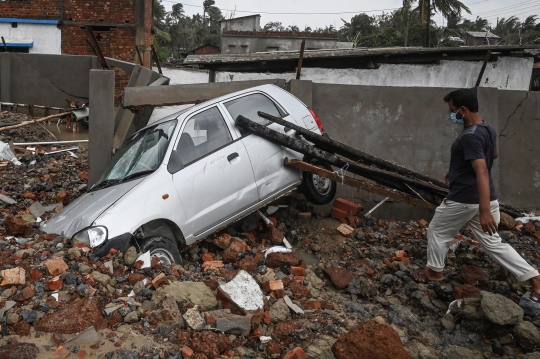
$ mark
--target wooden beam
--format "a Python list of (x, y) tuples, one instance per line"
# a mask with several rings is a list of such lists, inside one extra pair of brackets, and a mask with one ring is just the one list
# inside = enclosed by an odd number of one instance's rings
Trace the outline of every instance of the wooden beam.
[(163, 74), (157, 53), (154, 46), (155, 45), (151, 45), (151, 50), (156, 64), (158, 68), (158, 70), (161, 75)]
[(285, 80), (277, 79), (272, 79), (268, 80), (239, 81), (198, 84), (145, 87), (128, 87), (124, 89), (122, 100), (122, 107), (127, 108), (135, 108), (141, 106), (167, 106), (174, 105), (191, 104), (209, 100), (238, 91), (266, 84), (273, 84), (281, 87), (285, 85)]
[(142, 58), (139, 47), (137, 46), (135, 46), (136, 52), (138, 56), (138, 58), (140, 65), (144, 67), (143, 59)]
[(5, 53), (6, 52), (8, 52), (8, 50), (7, 45), (3, 36), (1, 38), (3, 45)]
[(298, 80), (300, 79), (302, 66), (304, 56), (305, 44), (305, 40), (302, 40), (300, 52), (298, 62), (296, 74), (296, 79)]
[(478, 77), (477, 80), (475, 87), (479, 87), (488, 62), (491, 56), (491, 50), (488, 50)]
[(291, 167), (304, 171), (316, 174), (323, 177), (333, 180), (340, 183), (376, 194), (391, 198), (407, 204), (431, 209), (435, 209), (436, 205), (423, 201), (406, 194), (375, 184), (370, 183), (359, 179), (355, 179), (345, 176), (342, 179), (337, 173), (300, 160), (292, 160), (286, 157), (285, 161), (285, 165)]
[(92, 26), (87, 25), (85, 26), (89, 39), (89, 40), (92, 46), (94, 51), (95, 51), (103, 69), (110, 69), (102, 52), (98, 42), (91, 27)]

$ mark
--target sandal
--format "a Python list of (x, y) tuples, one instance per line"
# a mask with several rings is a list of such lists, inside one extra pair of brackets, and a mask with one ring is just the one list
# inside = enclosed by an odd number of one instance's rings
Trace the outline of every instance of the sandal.
[(536, 292), (531, 290), (529, 294), (529, 299), (534, 302), (536, 303), (540, 303), (540, 293)]
[[(439, 280), (432, 280), (428, 278), (425, 272), (425, 268), (421, 269), (415, 270), (409, 270), (408, 275), (413, 278), (413, 280), (417, 283), (426, 284), (432, 282), (442, 282), (446, 279), (444, 278), (443, 278)], [(539, 295), (539, 300), (540, 298), (540, 293)]]

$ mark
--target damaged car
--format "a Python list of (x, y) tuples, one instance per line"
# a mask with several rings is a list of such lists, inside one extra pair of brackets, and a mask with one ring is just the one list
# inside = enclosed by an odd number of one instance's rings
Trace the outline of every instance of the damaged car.
[[(303, 158), (301, 154), (275, 144), (235, 126), (235, 119), (241, 115), (289, 136), (296, 136), (295, 131), (259, 117), (258, 110), (279, 117), (319, 134), (324, 134), (322, 125), (316, 114), (293, 95), (274, 85), (264, 85), (234, 93), (202, 103), (148, 125), (128, 138), (116, 152), (101, 177), (87, 192), (46, 222), (41, 229), (47, 233), (56, 233), (71, 238), (73, 243), (81, 242), (94, 249), (96, 256), (106, 256), (112, 248), (124, 253), (131, 245), (135, 246), (140, 254), (150, 252), (150, 256), (157, 257), (163, 264), (182, 263), (181, 250), (187, 246), (271, 203), (280, 197), (299, 187), (307, 199), (315, 204), (327, 204), (335, 197), (336, 183), (331, 180), (284, 166), (284, 158)], [(316, 163), (314, 159), (304, 158), (307, 162)]]

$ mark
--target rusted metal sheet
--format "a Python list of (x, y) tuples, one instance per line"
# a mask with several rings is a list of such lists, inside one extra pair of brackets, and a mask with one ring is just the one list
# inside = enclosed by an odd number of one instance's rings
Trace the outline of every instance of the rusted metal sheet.
[(291, 167), (316, 174), (323, 177), (328, 178), (346, 185), (367, 191), (376, 194), (388, 197), (411, 205), (423, 207), (431, 209), (435, 209), (436, 205), (424, 201), (400, 192), (372, 183), (358, 179), (354, 179), (346, 176), (342, 178), (336, 173), (315, 165), (299, 160), (292, 160), (286, 157), (285, 161), (285, 165)]

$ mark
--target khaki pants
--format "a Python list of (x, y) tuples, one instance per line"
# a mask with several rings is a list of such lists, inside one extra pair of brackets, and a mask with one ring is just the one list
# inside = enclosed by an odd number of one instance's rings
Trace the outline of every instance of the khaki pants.
[[(466, 224), (468, 224), (474, 236), (481, 246), (483, 250), (494, 259), (502, 266), (515, 275), (519, 281), (525, 281), (539, 275), (539, 272), (530, 265), (507, 243), (502, 243), (498, 233), (490, 235), (482, 230), (479, 218), (479, 204), (465, 204), (452, 201), (445, 199), (437, 209), (433, 218), (429, 225), (428, 234), (427, 267), (437, 272), (442, 272), (444, 268), (445, 258), (450, 247), (452, 241), (461, 228)], [(500, 219), (499, 204), (497, 200), (490, 203), (493, 216), (498, 225)]]

